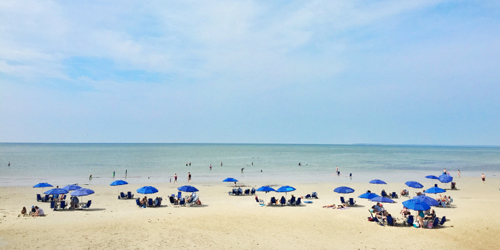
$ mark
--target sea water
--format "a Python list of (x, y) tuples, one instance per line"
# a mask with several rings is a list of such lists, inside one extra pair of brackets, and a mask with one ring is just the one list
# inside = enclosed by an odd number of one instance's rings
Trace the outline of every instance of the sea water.
[[(117, 173), (114, 179), (125, 179), (130, 183), (148, 183), (173, 182), (174, 173), (178, 175), (179, 183), (186, 183), (188, 171), (192, 173), (192, 183), (217, 183), (228, 177), (234, 177), (244, 184), (261, 183), (281, 185), (290, 182), (314, 183), (319, 182), (366, 182), (377, 177), (387, 182), (426, 181), (425, 175), (440, 175), (445, 167), (455, 178), (459, 169), (463, 176), (479, 176), (483, 171), (489, 176), (496, 176), (500, 171), (500, 147), (413, 146), (359, 145), (333, 145), (239, 144), (60, 144), (0, 143), (0, 186), (24, 186), (44, 182), (62, 186), (75, 183), (84, 184), (110, 184), (113, 180), (113, 172)], [(340, 176), (335, 172), (338, 166)], [(352, 173), (352, 179), (348, 176)]]

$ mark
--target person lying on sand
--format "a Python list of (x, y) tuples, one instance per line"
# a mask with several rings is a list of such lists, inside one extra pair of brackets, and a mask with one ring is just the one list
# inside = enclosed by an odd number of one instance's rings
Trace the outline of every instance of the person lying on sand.
[(336, 207), (336, 205), (334, 204), (330, 204), (332, 205), (326, 205), (322, 207), (325, 208), (331, 208), (335, 209)]

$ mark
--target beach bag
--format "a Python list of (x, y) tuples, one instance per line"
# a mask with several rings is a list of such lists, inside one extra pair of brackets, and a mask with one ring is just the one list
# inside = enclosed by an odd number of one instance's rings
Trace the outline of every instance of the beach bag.
[(427, 223), (427, 228), (432, 229), (433, 228), (433, 224), (431, 220), (430, 222)]
[(426, 219), (423, 224), (425, 224), (423, 226), (424, 228), (428, 226), (428, 222)]
[(372, 217), (368, 217), (368, 221), (373, 221), (374, 219)]
[(420, 227), (419, 222), (414, 222), (413, 226), (416, 228), (419, 228)]

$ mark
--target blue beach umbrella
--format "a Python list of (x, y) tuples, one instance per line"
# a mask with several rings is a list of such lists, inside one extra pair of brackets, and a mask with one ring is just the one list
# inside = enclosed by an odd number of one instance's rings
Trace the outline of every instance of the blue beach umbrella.
[(433, 187), (431, 188), (430, 188), (424, 191), (424, 193), (434, 193), (432, 194), (443, 193), (447, 191), (438, 187)]
[(196, 188), (192, 186), (186, 185), (184, 186), (182, 186), (178, 188), (179, 191), (186, 192), (196, 192), (200, 191)]
[(81, 189), (81, 187), (77, 185), (71, 184), (73, 185), (68, 185), (62, 188), (63, 189), (68, 190), (66, 191), (78, 190), (76, 189)]
[(285, 192), (285, 193), (294, 191), (297, 190), (293, 187), (286, 185), (288, 186), (283, 186), (277, 189), (276, 192)]
[(145, 194), (151, 194), (159, 192), (157, 191), (159, 190), (154, 187), (150, 186), (146, 186), (142, 187), (138, 189), (137, 190), (138, 193)]
[(368, 199), (370, 200), (376, 197), (378, 197), (380, 196), (374, 193), (367, 193), (369, 192), (362, 194), (359, 196), (358, 196), (359, 198)]
[(227, 178), (222, 181), (224, 182), (238, 182), (238, 180), (234, 178)]
[(52, 187), (54, 186), (48, 183), (39, 183), (35, 185), (34, 184), (33, 188), (43, 188), (48, 187)]
[(423, 188), (424, 186), (418, 182), (414, 181), (408, 181), (405, 183), (408, 187), (417, 188)]
[(430, 209), (430, 206), (423, 201), (418, 199), (412, 199), (405, 201), (402, 203), (406, 208), (419, 211), (425, 211)]
[(72, 192), (71, 191), (71, 196), (85, 196), (90, 195), (96, 193), (93, 190), (84, 188), (81, 188), (76, 190)]
[(45, 192), (44, 193), (44, 194), (51, 195), (60, 194), (64, 194), (68, 193), (68, 191), (64, 189), (60, 188), (54, 188), (56, 189), (51, 189)]
[(379, 179), (375, 179), (373, 180), (372, 180), (368, 183), (373, 184), (387, 184), (387, 183)]
[(334, 189), (334, 192), (339, 193), (353, 193), (355, 190), (349, 187), (343, 186), (339, 187), (338, 187)]
[(267, 192), (265, 193), (271, 192), (275, 192), (277, 191), (273, 188), (269, 186), (263, 186), (259, 188), (255, 191), (263, 192)]
[(453, 179), (453, 177), (447, 174), (443, 174), (439, 176), (438, 180), (443, 183), (448, 183), (452, 181)]
[(270, 192), (275, 192), (277, 191), (273, 188), (269, 186), (263, 186), (259, 188), (255, 191), (261, 192), (265, 192), (265, 199), (263, 200), (267, 200), (267, 193)]
[(395, 203), (395, 201), (393, 201), (393, 200), (386, 197), (378, 196), (379, 197), (372, 198), (371, 201), (375, 202), (390, 203)]
[(117, 180), (113, 182), (109, 185), (112, 186), (124, 185), (128, 184), (128, 182), (121, 180)]
[(421, 196), (417, 196), (412, 199), (415, 199), (420, 200), (430, 206), (437, 206), (439, 205), (438, 201), (433, 198), (430, 197), (425, 195), (419, 195)]
[(437, 176), (433, 175), (428, 175), (426, 176), (425, 177), (425, 178), (430, 179), (439, 179)]

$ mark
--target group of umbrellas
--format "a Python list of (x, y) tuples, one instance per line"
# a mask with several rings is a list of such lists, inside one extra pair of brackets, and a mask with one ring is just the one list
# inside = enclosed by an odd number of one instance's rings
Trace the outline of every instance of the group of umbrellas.
[[(83, 188), (77, 185), (73, 184), (66, 186), (62, 188), (54, 188), (44, 192), (44, 194), (49, 195), (68, 194), (71, 190), (71, 196), (85, 196), (90, 195), (94, 193), (94, 191), (90, 189)], [(39, 183), (32, 187), (35, 188), (41, 188), (52, 187), (54, 186), (48, 183)]]
[[(137, 190), (138, 193), (145, 194), (153, 194), (159, 192), (158, 189), (152, 186), (145, 186), (138, 189)], [(200, 190), (192, 186), (186, 185), (178, 188), (179, 191), (186, 192), (197, 192)], [(129, 184), (125, 181), (121, 180), (116, 180), (109, 185), (113, 186), (124, 185)]]

